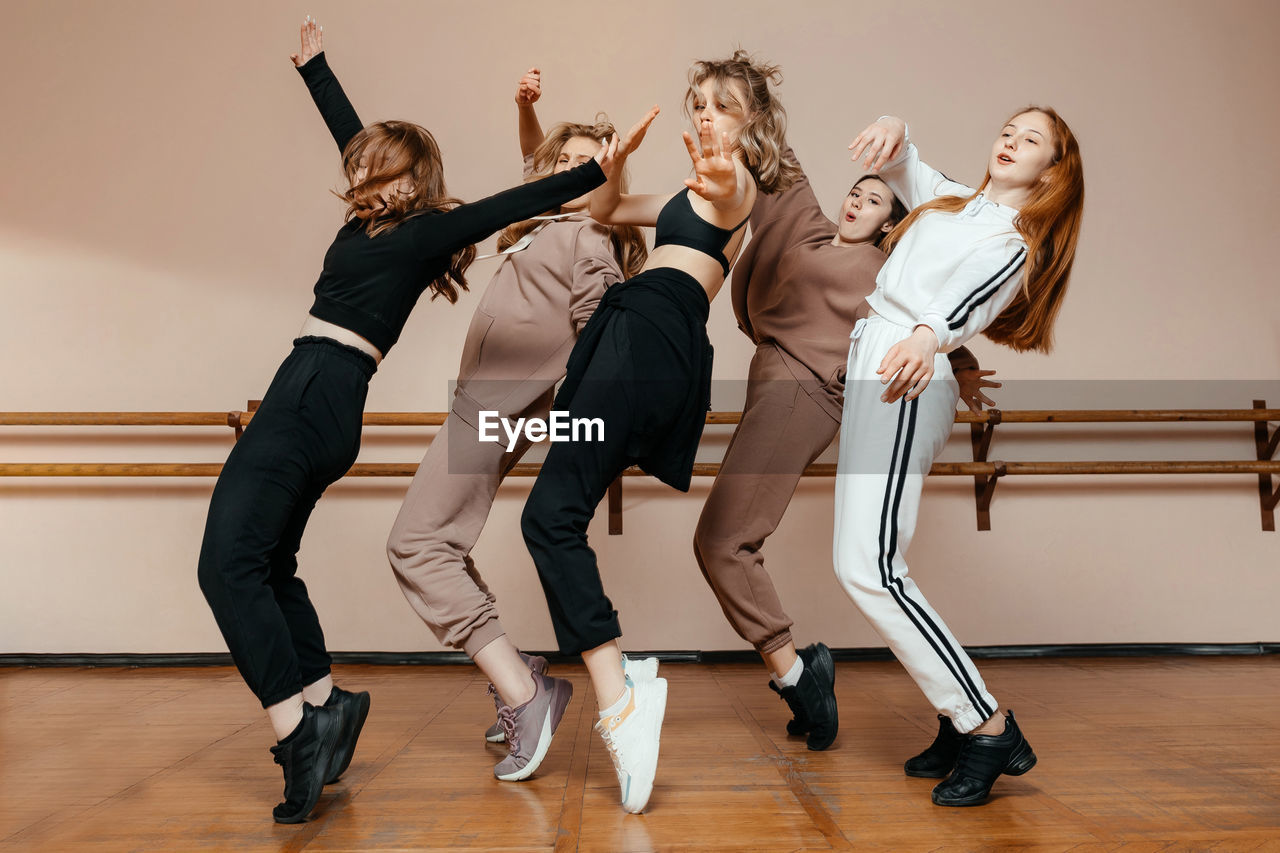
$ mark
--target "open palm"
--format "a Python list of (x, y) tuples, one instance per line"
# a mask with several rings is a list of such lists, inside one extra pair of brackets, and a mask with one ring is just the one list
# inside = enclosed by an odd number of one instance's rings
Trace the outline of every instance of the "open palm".
[(712, 202), (731, 199), (738, 192), (738, 182), (736, 162), (728, 153), (730, 147), (727, 135), (722, 133), (719, 140), (715, 139), (708, 123), (700, 126), (700, 149), (694, 143), (690, 134), (686, 131), (683, 136), (696, 176), (685, 181), (686, 186), (705, 199)]
[(301, 46), (300, 53), (291, 54), (290, 58), (296, 66), (301, 67), (317, 55), (323, 51), (323, 29), (308, 15), (301, 26)]
[(655, 104), (642, 119), (635, 124), (619, 139), (617, 155), (624, 158), (640, 146), (650, 126), (660, 112), (660, 108)]

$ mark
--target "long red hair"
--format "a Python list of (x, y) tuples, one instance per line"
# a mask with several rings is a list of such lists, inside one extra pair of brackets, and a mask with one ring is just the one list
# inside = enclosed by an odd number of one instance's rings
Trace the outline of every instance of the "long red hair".
[[(1084, 188), (1082, 160), (1077, 140), (1065, 121), (1051, 107), (1029, 106), (1014, 113), (1010, 120), (1028, 112), (1039, 112), (1050, 120), (1055, 158), (1037, 181), (1013, 223), (1028, 247), (1023, 286), (1013, 300), (982, 333), (991, 340), (1019, 351), (1039, 350), (1046, 353), (1051, 349), (1053, 324), (1061, 308), (1074, 259), (1082, 219)], [(952, 214), (960, 212), (976, 194), (966, 197), (943, 196), (917, 207), (893, 229), (885, 243), (885, 250), (890, 252), (904, 233), (924, 214), (933, 211)], [(984, 190), (991, 179), (987, 171), (977, 192)]]

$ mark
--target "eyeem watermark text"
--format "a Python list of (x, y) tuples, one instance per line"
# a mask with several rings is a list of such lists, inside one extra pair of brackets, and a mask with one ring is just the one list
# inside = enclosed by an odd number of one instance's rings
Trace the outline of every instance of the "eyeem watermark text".
[(498, 434), (499, 425), (506, 438), (506, 451), (511, 453), (522, 433), (530, 442), (539, 442), (548, 439), (553, 442), (604, 441), (604, 421), (600, 418), (570, 418), (568, 411), (551, 411), (548, 421), (538, 418), (517, 418), (513, 424), (509, 419), (501, 417), (498, 411), (481, 410), (479, 414), (478, 437), (481, 442), (500, 442), (503, 438)]

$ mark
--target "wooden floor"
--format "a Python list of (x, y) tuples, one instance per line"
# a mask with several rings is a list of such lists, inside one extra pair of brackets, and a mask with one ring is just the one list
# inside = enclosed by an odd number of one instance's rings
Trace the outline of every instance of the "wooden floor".
[(1001, 779), (987, 807), (943, 810), (930, 804), (931, 781), (903, 776), (901, 761), (930, 741), (937, 723), (910, 681), (895, 663), (840, 663), (837, 680), (842, 730), (833, 750), (813, 754), (785, 734), (786, 708), (767, 688), (758, 665), (663, 665), (671, 687), (657, 785), (645, 816), (622, 814), (611, 761), (591, 729), (594, 713), (582, 667), (556, 667), (575, 683), (575, 697), (541, 772), (525, 783), (499, 783), (490, 772), (504, 752), (480, 737), (494, 716), (483, 678), (473, 667), (341, 667), (335, 672), (340, 685), (373, 692), (373, 707), (352, 767), (324, 796), (308, 824), (277, 827), (269, 817), (283, 786), (268, 752), (271, 731), (251, 696), (231, 669), (0, 669), (0, 850), (663, 850), (1280, 850), (1280, 657), (987, 661), (981, 666), (994, 693), (1016, 712), (1041, 761), (1026, 777)]

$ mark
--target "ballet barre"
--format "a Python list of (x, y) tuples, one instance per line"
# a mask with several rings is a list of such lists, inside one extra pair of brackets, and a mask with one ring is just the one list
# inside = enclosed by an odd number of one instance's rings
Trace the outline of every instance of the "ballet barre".
[[(1280, 488), (1273, 484), (1273, 477), (1280, 478), (1280, 462), (1275, 459), (1280, 442), (1280, 427), (1271, 428), (1268, 422), (1280, 422), (1280, 409), (1268, 409), (1264, 400), (1255, 400), (1249, 409), (1142, 410), (985, 410), (981, 412), (957, 412), (956, 424), (969, 424), (973, 462), (935, 462), (929, 473), (934, 476), (973, 476), (978, 530), (991, 530), (990, 507), (998, 481), (1006, 476), (1157, 475), (1246, 474), (1258, 476), (1262, 531), (1275, 532), (1275, 510), (1280, 500)], [(1246, 460), (1190, 461), (1008, 461), (988, 459), (996, 426), (1016, 424), (1144, 424), (1173, 423), (1253, 423), (1256, 459)], [(252, 420), (258, 401), (250, 401), (245, 411), (212, 412), (0, 412), (0, 427), (113, 426), (231, 427), (237, 439)], [(221, 470), (221, 463), (0, 463), (0, 477), (216, 477)], [(439, 427), (445, 422), (448, 412), (369, 412), (363, 418), (364, 427)], [(346, 474), (352, 477), (412, 477), (418, 463), (357, 463)], [(622, 533), (622, 477), (608, 489), (609, 533)], [(741, 419), (740, 411), (709, 412), (705, 422), (710, 425), (736, 425)], [(820, 463), (806, 467), (803, 477), (835, 477), (837, 465)], [(536, 477), (541, 465), (523, 462), (512, 467), (509, 476)], [(692, 474), (697, 477), (715, 477), (719, 472), (719, 463), (695, 463)], [(642, 476), (643, 472), (633, 466), (623, 476)]]

